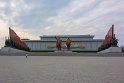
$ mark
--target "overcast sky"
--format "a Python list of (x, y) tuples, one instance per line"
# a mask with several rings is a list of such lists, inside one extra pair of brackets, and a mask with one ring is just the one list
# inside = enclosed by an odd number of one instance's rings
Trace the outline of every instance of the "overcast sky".
[(11, 26), (21, 38), (38, 39), (39, 39), (39, 36), (44, 35), (76, 35), (74, 34), (79, 35), (88, 34), (95, 35), (95, 38), (98, 38), (103, 39), (107, 32), (113, 23), (115, 26), (115, 32), (116, 36), (119, 40), (119, 45), (124, 45), (124, 0), (0, 0), (0, 46), (1, 48), (4, 44), (5, 36), (8, 36), (8, 30), (9, 26)]

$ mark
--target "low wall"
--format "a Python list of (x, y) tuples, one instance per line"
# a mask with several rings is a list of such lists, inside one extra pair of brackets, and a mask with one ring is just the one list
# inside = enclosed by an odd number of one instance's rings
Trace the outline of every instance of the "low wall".
[(122, 48), (120, 47), (111, 47), (109, 48), (99, 52), (97, 53), (121, 53), (122, 52)]
[(24, 54), (29, 52), (25, 51), (24, 51), (13, 48), (9, 47), (2, 47), (0, 53), (3, 54), (14, 54), (19, 53), (23, 54), (24, 52)]

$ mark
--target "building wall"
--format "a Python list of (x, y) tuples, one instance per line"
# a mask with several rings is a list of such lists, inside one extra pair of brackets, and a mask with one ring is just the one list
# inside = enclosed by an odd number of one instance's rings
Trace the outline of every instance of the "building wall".
[[(99, 48), (102, 43), (102, 41), (73, 41), (71, 46), (71, 50), (82, 50), (97, 51), (98, 50), (98, 46)], [(46, 41), (25, 41), (23, 42), (27, 42), (26, 43), (31, 49), (32, 50), (38, 50), (36, 51), (41, 50), (57, 50), (56, 46), (56, 42), (54, 41), (48, 41), (50, 42)], [(62, 50), (67, 50), (65, 42), (62, 42)]]

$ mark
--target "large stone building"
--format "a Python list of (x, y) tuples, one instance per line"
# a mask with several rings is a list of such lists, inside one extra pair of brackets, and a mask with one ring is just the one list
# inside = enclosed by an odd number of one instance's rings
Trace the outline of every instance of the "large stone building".
[[(103, 40), (104, 39), (93, 39), (94, 37), (94, 35), (57, 35), (56, 37), (60, 37), (62, 41), (62, 50), (67, 50), (66, 43), (67, 38), (69, 37), (72, 41), (71, 46), (71, 50), (76, 51), (97, 51), (99, 46), (102, 44)], [(33, 51), (39, 51), (48, 50), (50, 51), (57, 50), (56, 46), (56, 42), (55, 36), (49, 36), (43, 35), (45, 36), (40, 36), (41, 40), (28, 40), (28, 39), (26, 40), (22, 39), (31, 49)]]

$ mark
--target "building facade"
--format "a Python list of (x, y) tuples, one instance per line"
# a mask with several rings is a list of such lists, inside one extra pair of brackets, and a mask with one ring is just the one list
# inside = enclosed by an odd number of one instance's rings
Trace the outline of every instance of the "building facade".
[[(69, 37), (71, 40), (72, 41), (71, 46), (71, 50), (74, 51), (98, 51), (98, 47), (100, 47), (101, 43), (102, 45), (103, 39), (93, 39), (94, 37), (94, 35), (57, 35), (55, 36), (61, 38), (62, 42), (62, 50), (67, 50), (66, 43), (67, 38)], [(57, 50), (56, 45), (56, 40), (54, 35), (52, 36), (47, 36), (43, 35), (45, 36), (40, 36), (40, 39), (42, 40), (28, 40), (28, 39), (26, 40), (22, 39), (22, 41), (23, 41), (28, 45), (32, 52), (33, 51), (41, 51), (45, 50), (52, 51)]]

